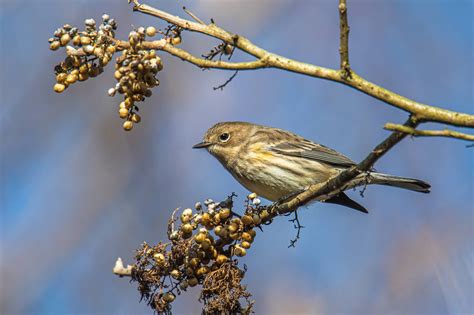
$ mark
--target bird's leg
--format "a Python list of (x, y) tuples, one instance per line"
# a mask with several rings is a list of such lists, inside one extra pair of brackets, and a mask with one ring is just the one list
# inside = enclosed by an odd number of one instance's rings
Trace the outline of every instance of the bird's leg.
[(229, 208), (231, 212), (232, 215), (237, 217), (241, 219), (241, 215), (233, 211), (233, 198), (238, 196), (234, 193), (233, 191), (231, 195), (227, 197), (227, 199), (219, 203), (219, 206), (223, 208)]
[[(362, 188), (359, 193), (361, 197), (364, 197), (364, 194), (366, 190), (368, 185), (371, 184), (373, 178), (370, 171), (366, 171), (368, 172), (362, 173), (364, 174), (364, 178), (362, 182), (359, 186), (362, 186)], [(355, 187), (354, 188), (355, 190)]]

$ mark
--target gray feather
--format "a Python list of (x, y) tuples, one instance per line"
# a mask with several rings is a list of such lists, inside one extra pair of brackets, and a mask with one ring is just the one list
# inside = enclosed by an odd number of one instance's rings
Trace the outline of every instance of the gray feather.
[(385, 185), (415, 191), (425, 193), (429, 193), (430, 191), (431, 185), (424, 181), (412, 178), (408, 178), (379, 173), (370, 173), (370, 183), (373, 184)]
[(329, 164), (338, 167), (342, 167), (346, 168), (356, 165), (352, 160), (338, 152), (327, 147), (304, 139), (296, 139), (301, 141), (288, 141), (277, 145), (271, 148), (271, 150), (280, 154), (291, 156), (304, 158), (312, 160), (319, 162)]

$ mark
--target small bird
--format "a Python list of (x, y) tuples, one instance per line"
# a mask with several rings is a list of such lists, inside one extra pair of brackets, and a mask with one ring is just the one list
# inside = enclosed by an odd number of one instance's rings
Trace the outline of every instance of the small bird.
[[(247, 189), (271, 201), (277, 201), (304, 189), (313, 184), (322, 183), (346, 169), (356, 165), (351, 159), (336, 151), (320, 144), (307, 140), (302, 137), (285, 130), (244, 122), (220, 122), (209, 129), (204, 136), (203, 141), (193, 146), (193, 148), (206, 148), (232, 175), (240, 183)], [(384, 174), (372, 171), (367, 173), (361, 174), (354, 179), (359, 185), (372, 184), (387, 185), (429, 194), (430, 184), (420, 180)], [(351, 199), (343, 191), (337, 195), (324, 201), (341, 205), (363, 212), (369, 212), (364, 207)]]

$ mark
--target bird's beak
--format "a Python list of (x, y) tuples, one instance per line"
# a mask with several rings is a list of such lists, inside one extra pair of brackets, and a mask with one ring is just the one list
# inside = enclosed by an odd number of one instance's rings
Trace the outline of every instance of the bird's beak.
[(194, 149), (206, 148), (210, 146), (212, 143), (204, 141), (202, 142), (201, 142), (197, 144), (192, 147)]

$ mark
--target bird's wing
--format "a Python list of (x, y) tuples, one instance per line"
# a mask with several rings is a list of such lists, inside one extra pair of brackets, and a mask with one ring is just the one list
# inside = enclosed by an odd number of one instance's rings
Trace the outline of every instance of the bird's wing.
[(340, 167), (350, 167), (356, 165), (352, 160), (338, 152), (325, 146), (318, 144), (302, 138), (296, 139), (289, 139), (276, 145), (271, 147), (270, 150), (284, 155), (304, 158)]

